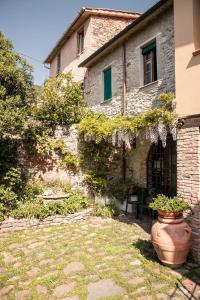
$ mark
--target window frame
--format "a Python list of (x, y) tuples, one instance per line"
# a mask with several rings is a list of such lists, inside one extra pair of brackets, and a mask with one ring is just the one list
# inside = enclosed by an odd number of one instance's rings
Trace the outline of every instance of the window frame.
[(57, 76), (60, 74), (61, 70), (61, 53), (60, 51), (57, 55), (57, 67), (56, 72), (57, 70)]
[[(143, 84), (144, 86), (152, 83), (158, 80), (158, 75), (157, 56), (157, 45), (156, 40), (153, 40), (142, 46), (141, 49), (143, 64)], [(148, 78), (147, 65), (149, 60), (150, 60), (150, 69), (151, 67), (150, 74), (150, 80), (148, 80)], [(144, 50), (149, 47), (151, 49), (145, 53), (143, 53)], [(150, 59), (147, 60), (147, 55), (150, 55)], [(155, 44), (155, 46), (151, 48), (151, 44), (152, 45)]]
[[(112, 80), (112, 65), (111, 65), (107, 66), (107, 67), (103, 69), (102, 73), (103, 89), (103, 103), (111, 100), (113, 96)], [(106, 97), (105, 80), (105, 74), (109, 69), (110, 71), (110, 87), (109, 85), (110, 93), (110, 97)]]
[(200, 0), (193, 0), (193, 32), (194, 38), (194, 50), (193, 55), (195, 56), (200, 54), (200, 16), (199, 18), (200, 10)]
[(85, 47), (84, 43), (85, 39), (85, 31), (83, 26), (77, 33), (77, 54), (79, 55), (84, 52)]

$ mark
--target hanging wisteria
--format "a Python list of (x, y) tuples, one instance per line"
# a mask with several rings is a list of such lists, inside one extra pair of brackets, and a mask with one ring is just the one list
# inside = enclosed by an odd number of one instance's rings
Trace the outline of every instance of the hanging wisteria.
[(84, 139), (86, 142), (93, 141), (98, 144), (102, 141), (110, 142), (114, 147), (121, 147), (124, 143), (127, 149), (131, 149), (133, 144), (133, 140), (138, 137), (141, 142), (148, 140), (152, 143), (158, 143), (159, 139), (162, 143), (163, 147), (166, 147), (167, 135), (171, 134), (174, 140), (176, 140), (176, 134), (178, 123), (178, 119), (177, 117), (170, 107), (169, 103), (173, 100), (171, 95), (162, 95), (162, 101), (168, 103), (161, 107), (153, 109), (146, 111), (141, 115), (133, 116), (117, 116), (113, 118), (109, 118), (102, 114), (94, 114), (87, 117), (80, 122), (79, 129), (80, 133), (84, 134)]

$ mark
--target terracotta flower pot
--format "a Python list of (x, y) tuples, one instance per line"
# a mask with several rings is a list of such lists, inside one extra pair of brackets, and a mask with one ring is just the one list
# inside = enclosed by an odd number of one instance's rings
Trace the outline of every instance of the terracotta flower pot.
[(192, 238), (192, 234), (191, 229), (188, 224), (184, 221), (182, 213), (173, 213), (158, 211), (159, 216), (157, 222), (152, 226), (151, 235), (151, 239), (155, 250), (157, 254), (160, 261), (164, 264), (173, 268), (177, 268), (183, 264), (186, 260), (191, 244)]

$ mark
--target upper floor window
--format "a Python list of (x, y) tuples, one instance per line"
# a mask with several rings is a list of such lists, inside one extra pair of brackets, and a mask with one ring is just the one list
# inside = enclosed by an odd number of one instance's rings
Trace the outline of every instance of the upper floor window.
[(57, 75), (60, 73), (61, 69), (61, 54), (60, 52), (57, 56)]
[(143, 61), (144, 71), (144, 85), (153, 82), (157, 80), (157, 63), (156, 46), (156, 41), (152, 42), (146, 46), (142, 48)]
[(193, 0), (193, 20), (194, 36), (194, 42), (195, 50), (200, 50), (200, 0)]
[(112, 98), (112, 71), (111, 67), (108, 68), (103, 71), (104, 90), (104, 101), (108, 100)]
[(78, 54), (82, 53), (84, 49), (84, 29), (82, 29), (82, 30), (78, 32), (77, 37), (77, 44), (78, 42), (77, 46), (78, 50)]

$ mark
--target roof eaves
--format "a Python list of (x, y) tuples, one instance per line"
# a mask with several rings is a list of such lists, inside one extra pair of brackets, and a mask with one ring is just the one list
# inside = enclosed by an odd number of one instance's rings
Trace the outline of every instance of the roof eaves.
[(130, 24), (121, 31), (107, 42), (101, 47), (91, 55), (82, 62), (80, 63), (78, 67), (88, 67), (89, 63), (94, 59), (106, 49), (110, 46), (116, 42), (130, 31), (141, 23), (149, 16), (158, 9), (168, 2), (172, 1), (170, 0), (161, 0), (158, 2)]
[(65, 40), (66, 37), (69, 32), (77, 21), (84, 13), (87, 9), (88, 8), (82, 7), (77, 16), (64, 32), (59, 40), (58, 40), (53, 48), (47, 57), (44, 61), (44, 63), (50, 63), (50, 62), (52, 58), (53, 55), (54, 57), (54, 53), (58, 50), (60, 44), (62, 44), (63, 40)]
[(131, 18), (138, 17), (136, 16), (141, 14), (133, 12), (128, 11), (124, 11), (111, 9), (97, 8), (86, 7), (82, 7), (77, 16), (70, 25), (65, 31), (61, 37), (57, 42), (47, 57), (44, 61), (44, 63), (50, 63), (53, 58), (66, 40), (69, 35), (70, 37), (70, 32), (75, 24), (80, 19), (82, 15), (86, 12), (90, 13), (92, 15), (93, 13), (96, 14), (98, 10), (101, 15), (102, 13), (101, 11), (113, 12), (119, 13), (123, 13), (131, 16), (129, 17)]

